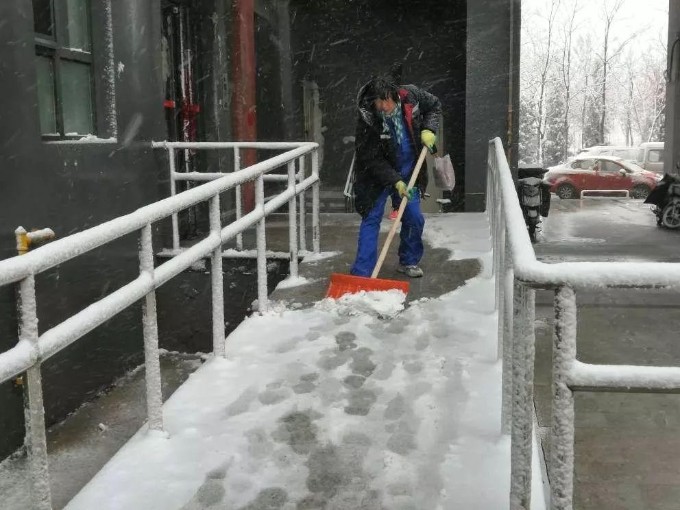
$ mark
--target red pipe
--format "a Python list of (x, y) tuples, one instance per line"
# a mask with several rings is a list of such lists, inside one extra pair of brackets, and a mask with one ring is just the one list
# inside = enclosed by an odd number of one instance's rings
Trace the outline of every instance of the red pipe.
[[(232, 108), (232, 123), (234, 139), (238, 141), (253, 141), (257, 140), (256, 121), (256, 76), (254, 23), (255, 19), (254, 6), (254, 0), (233, 0), (234, 29), (232, 69), (233, 83)], [(245, 213), (253, 211), (255, 202), (255, 194), (254, 183), (250, 182), (243, 185), (241, 189), (243, 209)], [(241, 169), (256, 163), (256, 154), (254, 149), (241, 149)]]

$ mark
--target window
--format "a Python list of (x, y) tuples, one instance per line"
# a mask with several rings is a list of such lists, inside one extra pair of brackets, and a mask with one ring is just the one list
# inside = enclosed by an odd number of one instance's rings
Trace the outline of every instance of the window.
[(663, 160), (663, 155), (662, 151), (658, 150), (650, 150), (648, 154), (648, 161), (651, 163), (655, 163), (662, 162)]
[(617, 163), (613, 161), (605, 160), (601, 160), (601, 166), (600, 170), (603, 172), (614, 173), (619, 173), (622, 168), (622, 166)]
[(36, 87), (41, 132), (44, 137), (50, 139), (78, 138), (88, 134), (95, 134), (95, 119), (93, 85), (93, 65), (89, 0), (32, 0), (33, 5), (37, 80)]
[(572, 168), (577, 169), (582, 169), (586, 170), (592, 168), (595, 162), (594, 160), (590, 159), (586, 159), (582, 160), (578, 160), (576, 161), (572, 164)]

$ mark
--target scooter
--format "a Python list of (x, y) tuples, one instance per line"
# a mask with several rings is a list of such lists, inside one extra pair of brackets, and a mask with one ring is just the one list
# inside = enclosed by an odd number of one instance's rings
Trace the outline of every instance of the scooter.
[(680, 228), (680, 177), (674, 176), (666, 173), (654, 189), (650, 193), (644, 203), (653, 204), (652, 211), (656, 216), (658, 226), (663, 226), (670, 229), (676, 229)]
[(542, 168), (534, 167), (518, 168), (518, 179), (516, 185), (516, 189), (526, 225), (528, 230), (529, 236), (532, 243), (537, 242), (537, 233), (540, 229), (541, 217), (547, 217), (549, 213), (550, 203), (550, 186), (546, 183), (544, 183), (542, 179), (547, 170)]

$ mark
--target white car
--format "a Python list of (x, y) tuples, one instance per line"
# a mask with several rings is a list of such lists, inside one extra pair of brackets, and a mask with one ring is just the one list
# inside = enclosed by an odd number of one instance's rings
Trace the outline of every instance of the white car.
[(603, 155), (604, 156), (612, 156), (620, 158), (624, 160), (632, 161), (636, 161), (638, 156), (639, 148), (630, 146), (610, 146), (600, 145), (582, 149), (576, 157), (590, 157)]

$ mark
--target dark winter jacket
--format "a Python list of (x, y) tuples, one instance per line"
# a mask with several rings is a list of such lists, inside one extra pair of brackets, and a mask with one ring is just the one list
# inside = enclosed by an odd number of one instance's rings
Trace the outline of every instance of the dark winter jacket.
[[(383, 121), (380, 115), (376, 112), (372, 102), (365, 97), (366, 85), (359, 92), (358, 99), (359, 117), (357, 123), (355, 142), (355, 171), (354, 194), (356, 211), (363, 216), (370, 211), (381, 192), (387, 187), (391, 188), (402, 178), (396, 168), (396, 143), (391, 137), (389, 131), (384, 131)], [(402, 85), (399, 90), (400, 101), (407, 127), (417, 155), (422, 151), (421, 132), (425, 128), (437, 134), (442, 105), (437, 97), (413, 85)], [(416, 182), (418, 188), (423, 194), (427, 186), (427, 171), (421, 171)]]

